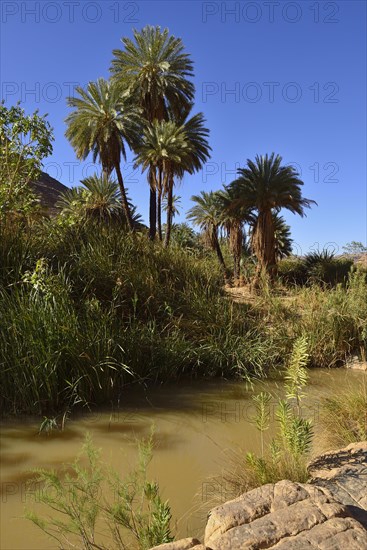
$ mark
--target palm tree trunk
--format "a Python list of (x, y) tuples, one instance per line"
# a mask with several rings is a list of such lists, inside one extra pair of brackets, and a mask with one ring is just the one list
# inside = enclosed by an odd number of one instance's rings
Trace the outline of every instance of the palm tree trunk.
[(166, 230), (164, 246), (167, 247), (169, 246), (171, 232), (173, 213), (173, 177), (171, 177), (169, 181), (168, 191), (167, 196), (167, 219)]
[(149, 233), (149, 239), (153, 241), (155, 240), (156, 232), (156, 227), (157, 205), (156, 186), (155, 182), (155, 178), (153, 174), (154, 167), (150, 167), (148, 176), (150, 189), (150, 196), (149, 219), (149, 226), (150, 224)]
[(236, 253), (238, 252), (234, 252), (233, 258), (234, 264), (234, 281), (235, 285), (238, 285), (240, 277), (240, 256)]
[(218, 236), (218, 229), (214, 226), (211, 230), (211, 240), (214, 251), (215, 251), (220, 264), (224, 272), (226, 279), (228, 274), (227, 269), (220, 246)]
[(115, 163), (115, 168), (117, 176), (120, 189), (123, 210), (124, 212), (129, 229), (132, 233), (134, 231), (134, 227), (131, 214), (130, 208), (128, 202), (126, 193), (123, 181), (123, 179), (119, 163)]
[(162, 232), (162, 224), (161, 219), (162, 205), (161, 207), (162, 201), (162, 190), (160, 189), (158, 190), (157, 199), (157, 216), (158, 236), (160, 241), (164, 240), (163, 239)]
[(260, 284), (262, 275), (264, 275), (269, 277), (271, 283), (274, 279), (276, 272), (275, 244), (274, 229), (271, 210), (267, 210), (259, 213), (255, 228), (254, 227), (253, 241), (254, 249), (258, 262), (254, 280), (253, 283), (254, 288), (258, 288)]
[(240, 263), (242, 251), (242, 247), (243, 235), (241, 224), (235, 221), (230, 228), (230, 248), (232, 252), (233, 257), (234, 273), (233, 272), (234, 278), (234, 283), (238, 285), (240, 278)]
[(162, 224), (161, 220), (162, 208), (162, 170), (163, 169), (159, 168), (158, 177), (158, 184), (157, 205), (157, 215), (158, 235), (159, 239), (162, 243), (163, 238), (162, 237)]

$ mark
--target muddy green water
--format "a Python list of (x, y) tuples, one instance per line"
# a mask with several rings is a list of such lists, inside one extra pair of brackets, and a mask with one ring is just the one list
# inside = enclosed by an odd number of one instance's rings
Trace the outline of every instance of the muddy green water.
[[(150, 389), (146, 394), (140, 390), (129, 390), (118, 410), (106, 410), (69, 419), (63, 432), (56, 432), (48, 436), (38, 435), (39, 421), (28, 420), (2, 422), (1, 427), (1, 527), (0, 549), (5, 550), (40, 550), (58, 548), (42, 532), (22, 517), (25, 505), (25, 483), (29, 476), (29, 470), (36, 467), (59, 468), (63, 463), (72, 461), (80, 450), (86, 432), (90, 433), (96, 446), (102, 450), (103, 460), (122, 473), (127, 472), (136, 460), (136, 440), (149, 434), (153, 423), (155, 427), (155, 455), (149, 469), (149, 476), (159, 482), (164, 498), (170, 500), (174, 519), (174, 530), (178, 537), (197, 535), (201, 538), (207, 512), (213, 505), (213, 495), (224, 501), (233, 497), (219, 481), (210, 481), (210, 476), (220, 476), (228, 465), (228, 449), (242, 449), (249, 451), (259, 451), (258, 435), (251, 421), (253, 410), (251, 398), (253, 392), (242, 382), (209, 381)], [(354, 388), (367, 383), (367, 374), (362, 371), (331, 370), (311, 370), (310, 382), (304, 402), (304, 412), (313, 419), (316, 433), (319, 425), (320, 404), (323, 397), (337, 394), (348, 388)], [(255, 391), (266, 390), (276, 395), (282, 395), (282, 383), (268, 380), (255, 385)], [(319, 444), (314, 453), (322, 451)]]

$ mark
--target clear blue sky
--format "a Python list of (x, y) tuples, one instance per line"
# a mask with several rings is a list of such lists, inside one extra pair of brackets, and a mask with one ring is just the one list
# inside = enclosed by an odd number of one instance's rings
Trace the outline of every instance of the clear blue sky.
[[(313, 247), (336, 246), (340, 248), (349, 240), (366, 241), (366, 1), (329, 2), (300, 0), (296, 2), (271, 1), (229, 2), (81, 1), (1, 1), (1, 72), (2, 96), (9, 106), (20, 99), (28, 113), (37, 108), (43, 113), (47, 112), (56, 136), (53, 156), (46, 160), (46, 171), (67, 185), (77, 185), (82, 177), (94, 171), (89, 162), (79, 163), (65, 137), (66, 98), (76, 83), (82, 85), (101, 76), (108, 77), (112, 50), (121, 46), (120, 38), (147, 24), (165, 26), (175, 35), (181, 37), (195, 64), (196, 111), (204, 111), (211, 134), (212, 159), (200, 174), (185, 178), (177, 192), (181, 196), (183, 214), (190, 206), (190, 196), (203, 190), (216, 189), (233, 179), (236, 166), (243, 166), (247, 158), (273, 151), (282, 155), (284, 163), (296, 163), (304, 181), (304, 195), (319, 202), (303, 219), (286, 213), (296, 245), (295, 251), (304, 253)], [(129, 164), (123, 170), (131, 197), (146, 220), (148, 213), (148, 189), (145, 175), (135, 172)]]

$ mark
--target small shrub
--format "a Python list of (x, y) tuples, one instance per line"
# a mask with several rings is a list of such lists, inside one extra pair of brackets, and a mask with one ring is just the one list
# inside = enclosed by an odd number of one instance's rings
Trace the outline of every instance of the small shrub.
[(307, 281), (307, 269), (304, 260), (300, 258), (293, 257), (282, 259), (278, 264), (278, 275), (281, 281), (282, 282), (287, 285), (304, 285)]
[(333, 287), (339, 284), (345, 284), (348, 278), (351, 269), (353, 265), (353, 260), (346, 258), (336, 258), (334, 254), (325, 250), (321, 252), (313, 252), (306, 255), (305, 258), (288, 258), (281, 260), (278, 264), (278, 275), (281, 282), (289, 286), (300, 285), (298, 286), (317, 284)]
[(336, 259), (334, 253), (324, 250), (321, 252), (313, 252), (306, 255), (305, 260), (305, 266), (309, 282), (329, 285), (334, 286), (340, 283), (345, 283), (354, 261), (344, 258)]
[(36, 489), (29, 492), (27, 496), (36, 502), (46, 505), (52, 513), (48, 516), (41, 516), (33, 510), (26, 510), (26, 517), (59, 544), (59, 549), (79, 547), (88, 550), (95, 548), (106, 550), (112, 545), (105, 546), (106, 538), (112, 539), (113, 548), (117, 550), (126, 550), (132, 548), (146, 550), (155, 545), (171, 542), (173, 538), (170, 531), (171, 513), (169, 504), (161, 499), (158, 483), (147, 481), (147, 469), (152, 457), (152, 436), (139, 444), (139, 465), (122, 480), (117, 472), (107, 468), (101, 461), (100, 452), (94, 448), (88, 435), (81, 454), (72, 464), (64, 465), (63, 472), (41, 469), (33, 471), (36, 475), (30, 482), (31, 489), (35, 484)]

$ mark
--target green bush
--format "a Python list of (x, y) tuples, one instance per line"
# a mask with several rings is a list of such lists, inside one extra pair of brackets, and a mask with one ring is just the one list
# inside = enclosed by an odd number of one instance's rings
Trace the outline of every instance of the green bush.
[[(139, 462), (137, 467), (130, 473), (121, 478), (117, 472), (108, 468), (102, 463), (99, 451), (93, 447), (88, 435), (81, 454), (72, 464), (64, 465), (63, 471), (59, 472), (52, 470), (39, 469), (34, 471), (35, 475), (29, 484), (31, 490), (34, 484), (37, 490), (32, 490), (27, 494), (28, 499), (46, 506), (52, 514), (42, 517), (33, 509), (26, 510), (26, 518), (31, 521), (62, 548), (77, 548), (107, 550), (111, 547), (111, 541), (115, 550), (125, 550), (129, 549), (146, 550), (159, 544), (171, 542), (173, 538), (170, 531), (171, 513), (169, 503), (162, 500), (158, 483), (147, 481), (147, 469), (152, 457), (152, 437), (139, 443)], [(111, 540), (106, 547), (106, 540)]]
[(303, 259), (294, 257), (289, 258), (285, 258), (279, 261), (278, 266), (278, 275), (280, 279), (284, 284), (289, 285), (302, 285), (306, 284), (308, 276), (307, 275), (307, 271), (305, 263)]
[(323, 284), (334, 286), (340, 283), (345, 283), (348, 277), (348, 275), (353, 264), (352, 260), (344, 258), (335, 258), (334, 254), (327, 251), (326, 249), (321, 252), (314, 252), (307, 254), (304, 261), (308, 278), (308, 282)]
[(182, 376), (198, 377), (219, 376), (259, 377), (283, 365), (296, 338), (305, 332), (309, 338), (310, 366), (331, 366), (339, 364), (354, 352), (365, 357), (367, 341), (367, 288), (365, 274), (361, 269), (351, 273), (346, 284), (330, 287), (317, 284), (301, 287), (293, 286), (285, 300), (272, 289), (248, 303), (234, 303), (224, 292), (222, 274), (215, 257), (194, 254), (176, 245), (165, 250), (159, 243), (150, 243), (144, 234), (126, 235), (119, 227), (93, 223), (69, 226), (54, 219), (34, 225), (32, 231), (19, 227), (10, 233), (3, 230), (0, 241), (0, 257), (3, 261), (0, 282), (0, 306), (3, 313), (0, 319), (0, 411), (9, 413), (66, 414), (75, 406), (100, 404), (119, 399), (124, 385), (133, 379), (151, 383), (177, 379)]
[(287, 285), (308, 285), (317, 284), (331, 286), (335, 286), (340, 283), (345, 284), (348, 278), (349, 273), (353, 265), (353, 260), (346, 258), (335, 258), (334, 255), (325, 251), (321, 253), (317, 252), (308, 254), (305, 258), (287, 258), (280, 261), (278, 265), (278, 274), (280, 281)]

